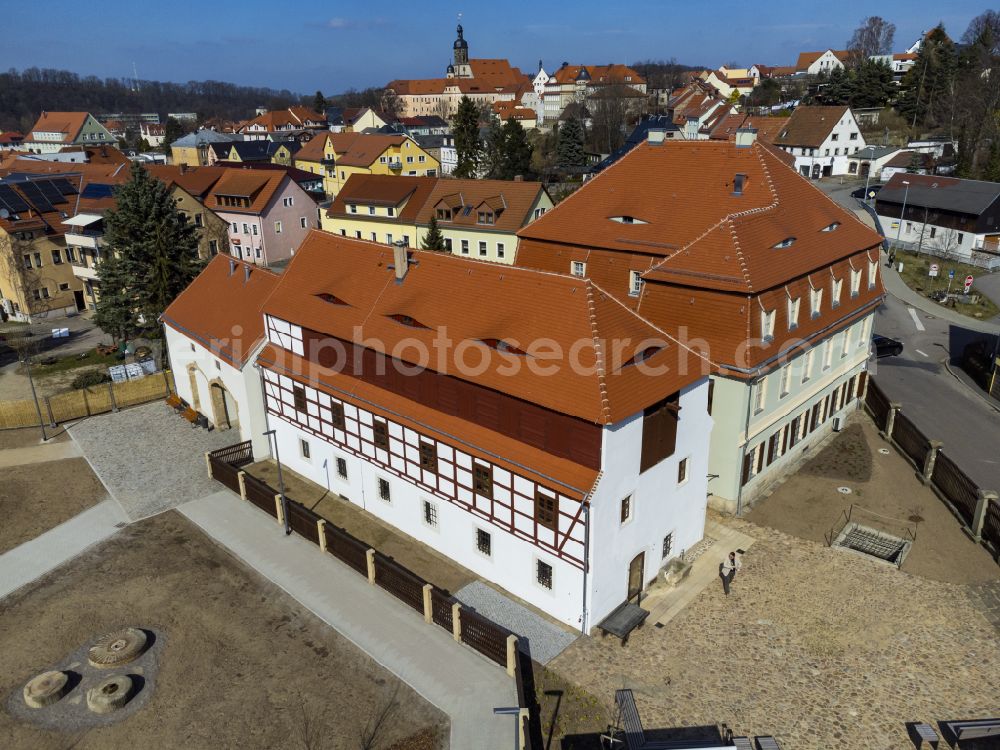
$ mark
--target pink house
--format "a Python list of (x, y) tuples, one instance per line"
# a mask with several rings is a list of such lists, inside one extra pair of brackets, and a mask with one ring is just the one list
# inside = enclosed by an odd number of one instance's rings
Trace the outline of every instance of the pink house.
[(230, 248), (235, 257), (260, 265), (266, 265), (290, 258), (310, 230), (318, 226), (316, 202), (283, 171), (259, 171), (231, 168), (215, 183), (204, 203), (228, 223)]

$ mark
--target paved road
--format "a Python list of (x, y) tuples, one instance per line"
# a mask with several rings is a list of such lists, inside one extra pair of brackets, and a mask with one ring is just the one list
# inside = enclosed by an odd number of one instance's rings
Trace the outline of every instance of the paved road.
[[(903, 405), (903, 410), (929, 438), (943, 440), (945, 452), (957, 461), (972, 478), (984, 488), (1000, 489), (1000, 413), (988, 403), (981, 392), (950, 372), (944, 363), (960, 359), (966, 344), (999, 332), (1000, 327), (989, 321), (976, 321), (940, 307), (906, 288), (894, 272), (886, 268), (883, 255), (883, 277), (888, 293), (886, 303), (877, 311), (875, 332), (903, 341), (905, 348), (902, 356), (883, 359), (872, 363), (873, 376), (889, 397)], [(847, 209), (855, 210), (857, 205), (849, 193), (861, 185), (856, 182), (841, 183), (836, 179), (819, 183), (819, 187)]]

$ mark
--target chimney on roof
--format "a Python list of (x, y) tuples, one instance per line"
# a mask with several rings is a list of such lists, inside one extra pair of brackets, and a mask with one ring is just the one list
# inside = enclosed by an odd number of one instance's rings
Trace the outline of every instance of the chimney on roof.
[(235, 260), (230, 259), (229, 262), (230, 269), (229, 274), (230, 276), (234, 274), (236, 269), (236, 264)]
[(397, 283), (401, 283), (407, 274), (408, 268), (408, 251), (406, 245), (401, 239), (393, 243), (394, 268), (395, 276)]
[(737, 148), (747, 148), (753, 145), (756, 140), (757, 134), (757, 130), (752, 127), (743, 127), (737, 129), (735, 135), (735, 143)]
[(657, 145), (663, 143), (666, 137), (666, 129), (654, 129), (652, 128), (647, 131), (647, 141), (651, 144)]
[(251, 266), (248, 264), (244, 266), (244, 283), (248, 282), (251, 275), (252, 270)]
[(187, 170), (187, 166), (189, 166), (185, 163), (181, 163), (179, 166), (179, 174), (185, 174)]

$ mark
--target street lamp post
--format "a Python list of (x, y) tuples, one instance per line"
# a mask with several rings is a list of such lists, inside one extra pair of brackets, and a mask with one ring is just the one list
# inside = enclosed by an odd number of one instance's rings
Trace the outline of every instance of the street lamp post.
[(41, 431), (43, 442), (47, 442), (48, 439), (45, 426), (31, 372), (31, 356), (25, 353), (22, 360), (26, 369), (33, 400), (35, 405)]
[(494, 715), (511, 715), (515, 716), (515, 733), (514, 737), (515, 741), (515, 750), (520, 750), (521, 744), (520, 740), (521, 726), (520, 714), (521, 710), (519, 707), (494, 707), (493, 710)]
[(277, 471), (279, 487), (279, 492), (281, 500), (283, 516), (284, 530), (286, 535), (290, 535), (291, 531), (288, 513), (287, 500), (284, 488), (282, 471), (278, 446), (278, 442), (275, 429), (271, 429), (264, 432), (263, 434), (268, 437), (270, 446), (272, 436), (274, 439), (274, 453), (277, 466)]
[(904, 192), (904, 199), (898, 226), (897, 231), (896, 245), (895, 249), (898, 250), (903, 221), (904, 222), (906, 206), (908, 195), (909, 181), (901, 181), (906, 186)]

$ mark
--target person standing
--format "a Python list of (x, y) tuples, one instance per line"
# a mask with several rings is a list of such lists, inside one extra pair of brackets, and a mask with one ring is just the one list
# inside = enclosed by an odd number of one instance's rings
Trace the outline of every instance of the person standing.
[(720, 576), (722, 580), (724, 592), (727, 597), (730, 592), (730, 587), (738, 570), (742, 567), (741, 562), (735, 551), (731, 551), (727, 559), (720, 564)]

